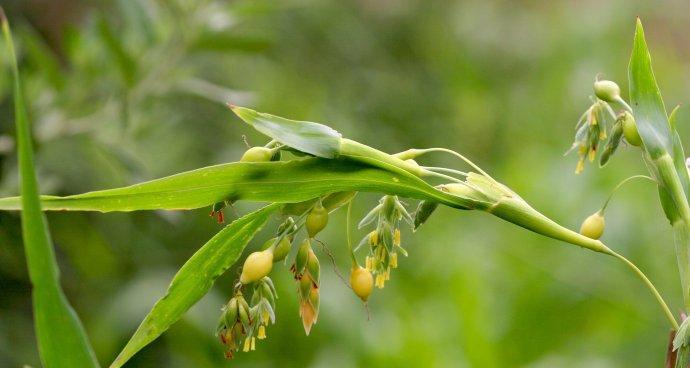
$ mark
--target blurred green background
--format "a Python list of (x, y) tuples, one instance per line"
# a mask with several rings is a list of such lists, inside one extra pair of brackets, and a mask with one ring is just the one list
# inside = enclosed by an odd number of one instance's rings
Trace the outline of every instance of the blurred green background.
[[(203, 166), (237, 160), (245, 148), (241, 135), (257, 145), (266, 140), (235, 118), (223, 104), (228, 101), (287, 117), (328, 123), (346, 136), (391, 152), (413, 147), (444, 146), (461, 151), (551, 217), (572, 229), (599, 207), (619, 179), (646, 172), (638, 151), (625, 147), (603, 171), (589, 164), (583, 175), (574, 175), (576, 156), (562, 157), (572, 140), (574, 123), (587, 106), (593, 78), (600, 71), (627, 90), (626, 71), (636, 14), (644, 21), (658, 79), (669, 107), (690, 100), (690, 4), (684, 1), (575, 1), (311, 0), (175, 1), (149, 0), (94, 1), (2, 0), (16, 35), (35, 136), (42, 193), (63, 195), (133, 183)], [(445, 367), (649, 367), (662, 365), (669, 328), (652, 296), (623, 265), (611, 259), (535, 235), (486, 215), (442, 208), (415, 234), (403, 232), (403, 243), (409, 252), (383, 291), (376, 290), (370, 302), (371, 322), (362, 306), (334, 274), (326, 256), (320, 253), (323, 270), (321, 315), (310, 337), (305, 337), (298, 316), (294, 282), (285, 268), (277, 267), (272, 274), (279, 292), (277, 323), (255, 350), (226, 363), (222, 347), (213, 334), (220, 307), (230, 296), (234, 269), (220, 279), (215, 288), (176, 325), (132, 360), (130, 367), (305, 367), (400, 366)], [(66, 293), (81, 317), (102, 365), (110, 363), (182, 263), (219, 228), (204, 209), (190, 212), (141, 212), (124, 214), (52, 213), (48, 216), (56, 246)], [(606, 242), (641, 265), (676, 310), (682, 306), (671, 233), (651, 185), (638, 181), (619, 192), (608, 209)], [(40, 366), (33, 334), (30, 294), (17, 213), (0, 213), (0, 367)], [(4, 50), (0, 59), (0, 196), (18, 194), (8, 61)], [(335, 253), (341, 269), (346, 270), (344, 213), (338, 213), (321, 237)], [(358, 218), (376, 203), (377, 195), (359, 195), (353, 210)], [(686, 107), (679, 114), (682, 136), (687, 138), (690, 113)], [(456, 165), (441, 155), (423, 159), (424, 164)], [(235, 211), (244, 213), (254, 207), (239, 203)], [(250, 246), (258, 247), (272, 229)]]

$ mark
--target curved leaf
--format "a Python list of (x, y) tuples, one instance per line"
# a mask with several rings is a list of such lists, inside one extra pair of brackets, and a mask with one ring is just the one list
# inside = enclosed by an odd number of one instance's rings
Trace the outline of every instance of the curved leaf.
[[(64, 197), (42, 196), (43, 210), (73, 210), (106, 212), (165, 209), (170, 210), (202, 208), (224, 200), (240, 200), (291, 203), (304, 201), (330, 193), (352, 191), (367, 191), (400, 195), (405, 197), (432, 200), (457, 208), (472, 208), (475, 202), (437, 190), (419, 178), (399, 172), (395, 173), (363, 163), (345, 159), (330, 160), (318, 158), (308, 158), (299, 160), (259, 163), (239, 162), (212, 166), (126, 187), (92, 192)], [(18, 197), (0, 198), (0, 210), (20, 210)]]
[(174, 277), (165, 295), (159, 299), (137, 329), (134, 334), (110, 367), (120, 367), (125, 363), (136, 353), (158, 337), (180, 318), (183, 314), (209, 291), (216, 279), (226, 271), (237, 260), (248, 243), (265, 224), (269, 218), (281, 205), (271, 204), (257, 211), (240, 218), (234, 221), (219, 232), (194, 254), (180, 269)]
[(23, 240), (30, 280), (33, 286), (32, 291), (35, 326), (40, 357), (44, 367), (98, 367), (98, 363), (82, 325), (63, 292), (59, 282), (59, 270), (47, 224), (40, 205), (38, 185), (34, 168), (30, 126), (28, 121), (10, 28), (4, 13), (0, 7), (0, 21), (10, 57), (14, 83), (14, 99), (21, 188), (21, 196), (18, 205), (23, 210), (21, 216)]
[(264, 113), (259, 112), (246, 108), (233, 105), (229, 106), (237, 116), (260, 132), (294, 149), (320, 157), (327, 158), (334, 158), (339, 151), (341, 135), (333, 129), (325, 125), (313, 122), (292, 120)]

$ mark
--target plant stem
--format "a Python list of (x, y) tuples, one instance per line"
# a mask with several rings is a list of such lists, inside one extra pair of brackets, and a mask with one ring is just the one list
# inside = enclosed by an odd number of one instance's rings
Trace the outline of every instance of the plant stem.
[(613, 196), (617, 191), (620, 188), (625, 184), (630, 181), (636, 179), (647, 179), (653, 182), (658, 184), (658, 182), (654, 179), (648, 176), (642, 175), (635, 175), (625, 179), (622, 181), (612, 190), (604, 204), (599, 212), (603, 215), (605, 210)]
[(437, 167), (421, 166), (425, 169), (430, 171), (441, 172), (445, 172), (454, 174), (467, 177), (468, 173), (467, 172), (451, 169), (443, 167)]
[(470, 160), (463, 155), (455, 151), (446, 148), (436, 147), (435, 148), (419, 149), (419, 154), (423, 154), (429, 152), (443, 152), (448, 153), (455, 156), (459, 158), (483, 175), (495, 182), (498, 182), (491, 177), (491, 176)]
[(445, 179), (454, 182), (458, 183), (467, 184), (466, 182), (460, 179), (447, 175), (433, 171), (429, 170), (425, 170), (424, 175), (425, 176), (433, 176)]
[(352, 200), (348, 202), (346, 218), (346, 236), (349, 254), (351, 259), (353, 268), (359, 266), (353, 251), (351, 239), (351, 234), (350, 230), (351, 222), (351, 218)]
[(625, 257), (616, 252), (611, 250), (609, 254), (617, 258), (625, 263), (628, 267), (632, 269), (639, 278), (644, 282), (647, 287), (653, 294), (664, 313), (673, 330), (678, 330), (679, 326), (675, 318), (663, 298), (653, 284), (647, 277), (635, 264), (630, 261)]

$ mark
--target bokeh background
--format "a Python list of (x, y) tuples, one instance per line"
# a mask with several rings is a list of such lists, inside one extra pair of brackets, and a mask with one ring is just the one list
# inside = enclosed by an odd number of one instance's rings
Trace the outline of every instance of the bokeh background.
[[(2, 0), (14, 27), (35, 135), (42, 192), (61, 195), (129, 184), (208, 165), (237, 160), (245, 148), (242, 135), (255, 145), (265, 141), (225, 109), (226, 100), (287, 117), (328, 123), (346, 136), (391, 152), (413, 147), (445, 146), (463, 152), (553, 218), (572, 229), (599, 207), (619, 179), (646, 172), (637, 151), (624, 147), (602, 171), (590, 164), (582, 175), (574, 175), (576, 156), (562, 157), (571, 142), (575, 121), (587, 106), (593, 78), (600, 71), (627, 90), (626, 71), (636, 14), (644, 20), (657, 76), (668, 106), (690, 101), (690, 5), (684, 1), (577, 1), (311, 0), (176, 1), (144, 0), (96, 1)], [(298, 317), (294, 282), (285, 268), (277, 267), (272, 274), (279, 290), (278, 320), (254, 351), (227, 362), (213, 332), (220, 307), (230, 295), (234, 269), (220, 279), (215, 288), (176, 325), (133, 359), (129, 367), (360, 367), (649, 367), (662, 365), (669, 329), (651, 295), (631, 273), (615, 260), (534, 235), (490, 216), (442, 208), (417, 233), (403, 232), (403, 242), (410, 253), (384, 289), (375, 291), (370, 303), (371, 318), (335, 275), (323, 252), (322, 306), (319, 322), (306, 338)], [(48, 216), (68, 297), (81, 316), (102, 365), (110, 363), (177, 270), (220, 226), (209, 219), (207, 209), (187, 212), (140, 212), (124, 214), (52, 213)], [(650, 183), (636, 182), (619, 191), (608, 211), (605, 241), (645, 269), (676, 310), (682, 305), (670, 231)], [(17, 213), (0, 213), (0, 367), (40, 366), (33, 333), (30, 294)], [(18, 193), (8, 60), (3, 50), (0, 65), (0, 195), (7, 196)], [(321, 237), (335, 253), (341, 271), (346, 269), (344, 214), (338, 213)], [(360, 195), (353, 210), (359, 218), (377, 201), (377, 195)], [(687, 139), (690, 111), (682, 109), (679, 116), (682, 136)], [(443, 156), (425, 158), (426, 164), (457, 165)], [(254, 208), (249, 204), (238, 204), (238, 214)], [(250, 247), (257, 247), (269, 234), (269, 229)]]

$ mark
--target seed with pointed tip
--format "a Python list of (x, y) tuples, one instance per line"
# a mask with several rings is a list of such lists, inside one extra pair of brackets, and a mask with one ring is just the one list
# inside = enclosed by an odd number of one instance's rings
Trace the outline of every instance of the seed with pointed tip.
[(626, 141), (630, 144), (638, 147), (642, 145), (642, 141), (638, 131), (634, 117), (630, 113), (626, 111), (623, 120), (623, 133)]
[(247, 150), (243, 155), (240, 160), (242, 162), (269, 162), (273, 154), (272, 150), (265, 147), (257, 146), (256, 147), (252, 147)]
[(620, 100), (620, 88), (615, 82), (607, 80), (597, 80), (594, 84), (594, 91), (596, 96), (600, 99), (607, 102), (612, 102)]
[(591, 215), (584, 220), (581, 226), (580, 231), (581, 234), (588, 237), (592, 239), (599, 239), (603, 234), (605, 226), (605, 219), (598, 210), (597, 212)]
[(325, 228), (328, 222), (328, 211), (319, 203), (312, 209), (306, 219), (305, 224), (309, 237), (312, 238), (322, 230)]
[(261, 279), (270, 273), (273, 263), (273, 254), (269, 249), (264, 251), (256, 252), (250, 254), (245, 261), (242, 270), (240, 281), (243, 284), (247, 284)]
[(362, 301), (366, 302), (372, 292), (374, 284), (374, 280), (372, 275), (369, 271), (364, 268), (358, 266), (352, 269), (350, 277), (350, 283), (352, 288), (354, 292)]

